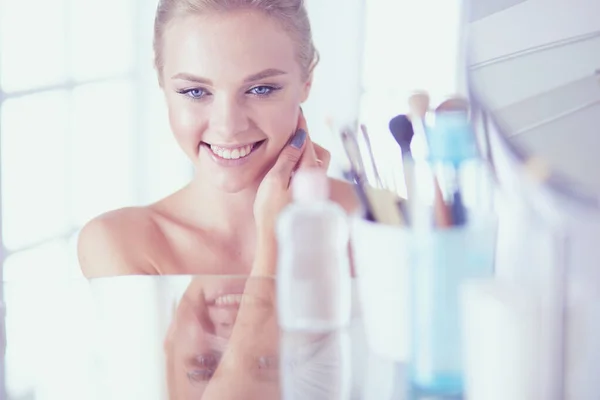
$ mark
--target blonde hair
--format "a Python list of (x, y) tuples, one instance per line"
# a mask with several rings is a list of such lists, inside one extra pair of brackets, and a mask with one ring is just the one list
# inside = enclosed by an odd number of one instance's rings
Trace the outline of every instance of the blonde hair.
[(245, 9), (257, 10), (279, 22), (284, 30), (289, 33), (297, 45), (297, 57), (305, 78), (309, 77), (318, 62), (319, 57), (313, 42), (311, 28), (304, 2), (304, 0), (160, 0), (157, 9), (154, 26), (154, 44), (155, 65), (160, 77), (164, 64), (162, 48), (164, 32), (169, 23), (175, 19), (192, 15), (199, 15), (211, 12), (224, 12)]

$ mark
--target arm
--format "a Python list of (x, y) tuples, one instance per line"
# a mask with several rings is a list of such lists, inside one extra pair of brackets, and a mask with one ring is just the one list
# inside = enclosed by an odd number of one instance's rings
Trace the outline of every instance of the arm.
[(119, 218), (112, 214), (108, 214), (99, 217), (87, 223), (79, 234), (77, 250), (80, 267), (85, 277), (90, 278), (124, 275), (152, 274), (157, 272), (142, 255), (144, 249), (140, 249), (139, 236), (122, 225)]
[[(335, 179), (330, 178), (331, 195), (331, 199), (342, 206), (350, 218), (360, 209), (360, 203), (356, 195), (354, 187), (349, 183)], [(348, 252), (351, 277), (356, 277), (356, 270), (354, 264), (352, 245), (352, 238), (350, 238), (348, 245)]]
[(256, 254), (251, 274), (254, 277), (272, 277), (276, 275), (277, 257), (277, 242), (275, 234), (273, 231), (265, 229), (259, 229), (257, 237), (257, 241)]

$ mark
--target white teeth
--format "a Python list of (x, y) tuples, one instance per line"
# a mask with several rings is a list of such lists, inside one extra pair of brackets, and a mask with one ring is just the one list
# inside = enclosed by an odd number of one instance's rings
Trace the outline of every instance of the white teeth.
[(227, 159), (237, 159), (242, 158), (250, 154), (253, 148), (253, 145), (248, 145), (237, 148), (231, 149), (219, 147), (220, 146), (210, 145), (210, 148), (212, 152), (222, 158)]
[(229, 294), (231, 295), (226, 295), (218, 297), (215, 301), (215, 305), (232, 305), (249, 304), (253, 304), (254, 300), (252, 297), (241, 294)]

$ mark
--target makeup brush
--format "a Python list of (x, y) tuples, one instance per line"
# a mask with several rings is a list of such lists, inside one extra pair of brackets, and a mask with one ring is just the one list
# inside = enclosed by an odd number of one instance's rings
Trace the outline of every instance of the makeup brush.
[(452, 208), (451, 210), (444, 200), (443, 195), (437, 177), (434, 177), (434, 210), (436, 226), (442, 228), (446, 228), (450, 227), (454, 225)]
[(402, 212), (400, 205), (402, 201), (397, 194), (389, 190), (367, 186), (366, 191), (369, 200), (373, 210), (376, 221), (383, 224), (399, 226), (405, 225), (407, 221)]
[(360, 151), (358, 143), (354, 134), (349, 131), (351, 130), (347, 128), (342, 130), (340, 134), (350, 165), (356, 174), (356, 178), (360, 184), (366, 185), (367, 181), (364, 168), (364, 165), (361, 158)]
[(411, 122), (406, 115), (401, 114), (391, 119), (389, 123), (389, 129), (397, 144), (400, 146), (402, 157), (404, 173), (404, 178), (407, 191), (407, 197), (409, 200), (413, 198), (414, 184), (414, 170), (413, 159), (411, 149), (411, 142), (414, 135), (414, 131)]
[[(361, 176), (360, 166), (356, 158), (357, 149), (352, 144), (353, 140), (346, 138), (349, 134), (342, 131), (341, 134), (337, 133), (335, 135), (336, 138), (341, 138), (343, 148), (346, 155), (345, 161), (342, 161), (342, 170), (344, 178), (352, 183), (354, 190), (363, 209), (364, 214), (363, 217), (367, 220), (373, 222), (375, 221), (370, 203), (365, 190), (364, 176)], [(326, 125), (332, 134), (335, 132), (333, 118), (328, 117), (324, 120)]]
[[(429, 109), (430, 99), (429, 95), (425, 92), (417, 92), (410, 96), (408, 100), (410, 120), (416, 136), (420, 137), (423, 143), (427, 143), (427, 137), (425, 129), (425, 118)], [(434, 206), (435, 222), (438, 227), (446, 228), (452, 225), (450, 211), (444, 201), (437, 177), (435, 175), (435, 171), (431, 171), (434, 175)]]
[(366, 211), (366, 219), (377, 222), (392, 225), (403, 225), (404, 221), (396, 204), (398, 197), (391, 192), (382, 189), (376, 190), (368, 185), (364, 173), (364, 168), (360, 160), (360, 153), (356, 135), (351, 132), (349, 128), (341, 131), (341, 136), (350, 164), (352, 173), (355, 178), (355, 188), (360, 199)]
[(470, 108), (470, 104), (468, 100), (461, 96), (454, 96), (448, 98), (438, 105), (435, 110), (435, 113), (448, 112), (464, 112), (468, 114)]
[(360, 127), (367, 149), (368, 154), (371, 162), (371, 164), (375, 178), (376, 184), (378, 188), (383, 188), (383, 185), (375, 160), (368, 132), (366, 125), (362, 124), (361, 123)]
[(429, 109), (430, 101), (429, 95), (425, 92), (417, 92), (412, 95), (408, 98), (409, 112), (409, 120), (411, 121), (415, 134), (421, 136), (426, 137), (424, 120)]
[[(466, 216), (467, 212), (462, 199), (462, 195), (459, 182), (458, 171), (458, 166), (456, 166), (449, 181), (450, 185), (451, 185), (452, 197), (450, 209), (452, 225), (459, 226), (466, 224)], [(463, 113), (467, 119), (470, 106), (469, 100), (461, 96), (454, 96), (448, 98), (439, 105), (435, 110), (436, 116), (446, 113)]]

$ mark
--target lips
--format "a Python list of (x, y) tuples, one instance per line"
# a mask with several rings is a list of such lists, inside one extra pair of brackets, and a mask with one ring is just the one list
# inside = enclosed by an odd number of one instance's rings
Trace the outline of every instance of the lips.
[(237, 160), (245, 158), (249, 156), (250, 154), (264, 143), (264, 140), (263, 140), (249, 144), (247, 144), (236, 146), (222, 146), (211, 144), (204, 142), (203, 143), (214, 155), (222, 159), (227, 160)]
[(224, 279), (224, 280), (210, 284), (206, 285), (204, 289), (205, 301), (207, 305), (213, 305), (216, 303), (217, 299), (226, 297), (230, 295), (236, 296), (237, 295), (243, 295), (245, 291), (246, 285), (246, 279)]
[(253, 296), (245, 294), (229, 294), (227, 295), (220, 296), (215, 299), (214, 304), (217, 307), (239, 307), (241, 304), (254, 305), (260, 304), (257, 298)]
[(261, 298), (255, 289), (250, 292), (253, 294), (247, 293), (246, 287), (247, 281), (242, 279), (238, 280), (225, 282), (205, 289), (205, 304), (210, 307), (229, 309), (230, 308), (236, 309), (243, 304), (251, 306), (261, 306), (268, 303), (265, 298)]

